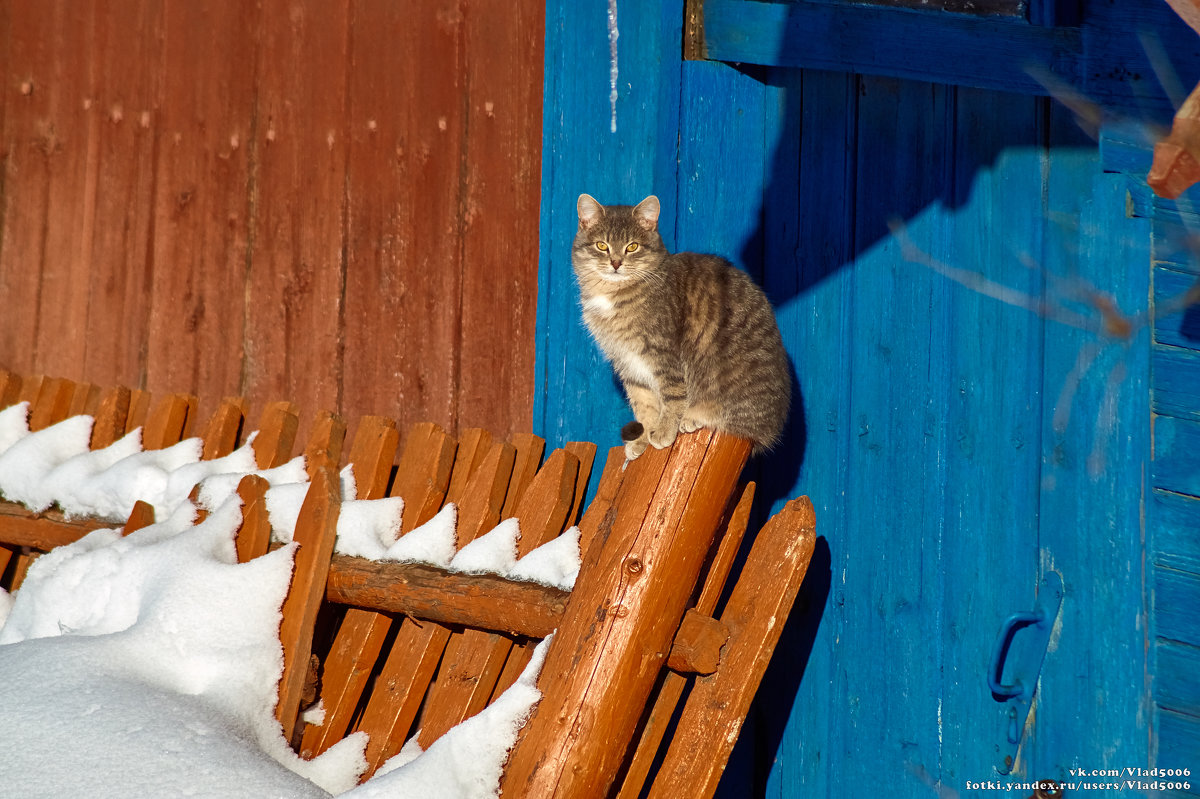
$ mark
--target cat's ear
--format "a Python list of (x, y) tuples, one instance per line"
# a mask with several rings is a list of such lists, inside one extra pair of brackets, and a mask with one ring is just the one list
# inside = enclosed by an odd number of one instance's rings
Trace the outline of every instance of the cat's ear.
[(633, 210), (633, 215), (635, 220), (639, 225), (648, 230), (655, 230), (660, 213), (660, 204), (657, 196), (651, 195), (639, 203)]
[(585, 229), (594, 226), (604, 214), (604, 207), (588, 194), (584, 193), (579, 196), (577, 203), (577, 210), (579, 218), (580, 226)]

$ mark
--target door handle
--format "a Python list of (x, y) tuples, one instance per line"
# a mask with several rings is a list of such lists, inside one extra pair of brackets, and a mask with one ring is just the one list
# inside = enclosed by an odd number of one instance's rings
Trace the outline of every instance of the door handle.
[[(1001, 732), (998, 737), (996, 770), (1003, 775), (1011, 773), (1029, 715), (1035, 691), (1048, 648), (1053, 627), (1061, 608), (1063, 589), (1061, 575), (1048, 571), (1040, 581), (1034, 610), (1012, 613), (1002, 624), (989, 659), (986, 676), (988, 687), (996, 701), (1001, 703)], [(1024, 630), (1029, 637), (1017, 658), (1011, 657), (1013, 640)], [(1011, 683), (1002, 682), (1006, 667), (1012, 678)]]
[(1052, 619), (1048, 620), (1041, 610), (1017, 612), (1008, 617), (1003, 624), (992, 651), (988, 669), (988, 686), (997, 700), (1020, 696), (1033, 692), (1018, 678), (1012, 685), (1004, 685), (1001, 681), (1009, 650), (1018, 630), (1028, 626), (1043, 626), (1052, 623)]

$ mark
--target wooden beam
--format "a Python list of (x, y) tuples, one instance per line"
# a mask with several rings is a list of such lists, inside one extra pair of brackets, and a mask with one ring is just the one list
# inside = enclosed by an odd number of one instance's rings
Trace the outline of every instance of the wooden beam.
[(428, 564), (380, 562), (359, 558), (335, 555), (331, 564), (325, 597), (331, 602), (404, 615), (425, 621), (464, 626), (542, 639), (556, 628), (570, 593), (560, 589), (534, 583), (509, 580), (497, 575), (450, 572)]
[(291, 586), (283, 604), (280, 638), (284, 654), (283, 674), (280, 679), (276, 717), (282, 725), (285, 739), (290, 741), (293, 737), (310, 662), (313, 635), (317, 614), (325, 593), (322, 589), (326, 584), (336, 536), (336, 529), (341, 500), (340, 481), (331, 467), (323, 466), (314, 473), (296, 525), (294, 540), (297, 545)]
[(713, 675), (697, 677), (660, 770), (656, 774), (650, 796), (654, 799), (670, 799), (684, 795), (701, 799), (713, 796), (750, 705), (769, 662), (804, 577), (815, 546), (815, 514), (808, 496), (789, 501), (758, 533), (740, 578), (720, 619), (730, 636), (721, 658), (721, 667)]
[(12, 546), (23, 546), (45, 551), (77, 540), (93, 530), (108, 527), (117, 527), (121, 523), (90, 519), (66, 520), (61, 512), (52, 510), (40, 515), (35, 515), (19, 504), (8, 502), (0, 502), (0, 542)]
[(983, 18), (844, 4), (758, 2), (754, 0), (703, 0), (703, 41), (705, 58), (722, 61), (855, 72), (1045, 96), (1050, 91), (1030, 73), (1032, 68), (1050, 74), (1069, 85), (1083, 87), (1084, 51), (1080, 29), (1031, 25), (1019, 19)]
[(549, 650), (542, 673), (550, 678), (539, 683), (544, 695), (511, 754), (501, 785), (504, 796), (565, 797), (606, 795), (617, 773), (666, 658), (725, 509), (750, 450), (750, 442), (708, 430), (681, 435), (669, 450), (649, 450), (629, 466), (614, 504), (616, 518), (606, 519), (582, 565), (579, 582)]

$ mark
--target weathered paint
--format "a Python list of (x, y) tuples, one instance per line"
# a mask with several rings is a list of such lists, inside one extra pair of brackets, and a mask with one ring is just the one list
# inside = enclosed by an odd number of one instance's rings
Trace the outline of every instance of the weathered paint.
[[(609, 129), (605, 4), (548, 3), (536, 426), (551, 442), (580, 438), (615, 444), (628, 412), (608, 368), (581, 326), (569, 255), (578, 193), (588, 192), (602, 202), (635, 202), (653, 191), (662, 199), (667, 245), (726, 254), (761, 280), (775, 305), (799, 390), (783, 446), (757, 465), (764, 505), (806, 492), (816, 505), (820, 539), (808, 577), (721, 789), (722, 796), (925, 796), (996, 778), (996, 749), (1007, 727), (984, 679), (988, 657), (1003, 618), (1033, 607), (1038, 580), (1048, 570), (1062, 575), (1066, 594), (1015, 773), (1065, 779), (1069, 769), (1144, 767), (1167, 750), (1150, 745), (1156, 729), (1187, 729), (1190, 705), (1152, 707), (1151, 576), (1145, 561), (1147, 502), (1171, 505), (1174, 541), (1188, 538), (1193, 509), (1150, 485), (1150, 341), (1151, 225), (1130, 215), (1130, 179), (1112, 172), (1067, 110), (1047, 99), (885, 77), (680, 60), (681, 5), (623, 2), (617, 131)], [(1088, 59), (1130, 50), (1137, 15), (1170, 20), (1147, 2), (1089, 10)], [(1077, 278), (1110, 295), (1133, 331), (1127, 339), (1102, 335), (1095, 306), (1076, 294)], [(1145, 90), (1149, 82), (1114, 68), (1108, 79), (1137, 87), (1109, 86), (1107, 98)], [(914, 264), (888, 226), (895, 219), (921, 255)], [(1030, 309), (1044, 295), (1056, 302), (1042, 315)], [(1186, 379), (1175, 404), (1194, 399)]]
[(42, 372), (105, 385), (120, 383), (157, 392), (196, 392), (205, 417), (225, 395), (245, 395), (254, 407), (288, 396), (307, 409), (393, 416), (401, 425), (430, 420), (448, 428), (485, 426), (502, 435), (531, 425), (544, 13), (542, 0), (330, 4), (304, 0), (162, 2), (133, 0), (86, 6), (57, 0), (49, 3), (0, 2), (0, 299), (0, 365), (24, 373)]

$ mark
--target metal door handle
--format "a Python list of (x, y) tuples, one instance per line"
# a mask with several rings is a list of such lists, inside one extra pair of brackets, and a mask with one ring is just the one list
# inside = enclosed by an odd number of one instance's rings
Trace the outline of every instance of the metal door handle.
[[(1029, 715), (1042, 666), (1048, 649), (1053, 628), (1060, 611), (1063, 594), (1062, 578), (1056, 572), (1047, 572), (1040, 582), (1034, 610), (1013, 613), (1003, 622), (992, 651), (986, 674), (987, 683), (996, 701), (1003, 704), (999, 720), (1003, 731), (998, 737), (997, 753), (1000, 757), (996, 769), (1001, 774), (1011, 773)], [(1002, 683), (1005, 667), (1010, 658), (1010, 649), (1018, 631), (1031, 627), (1024, 647), (1018, 651), (1011, 668), (1012, 684)]]
[(1022, 696), (1029, 690), (1019, 678), (1011, 685), (1005, 685), (1001, 683), (1004, 668), (1009, 650), (1017, 630), (1032, 625), (1043, 626), (1046, 620), (1045, 615), (1042, 611), (1024, 611), (1012, 614), (1003, 622), (992, 652), (987, 673), (988, 677), (988, 685), (992, 693), (1001, 700), (1006, 698)]

